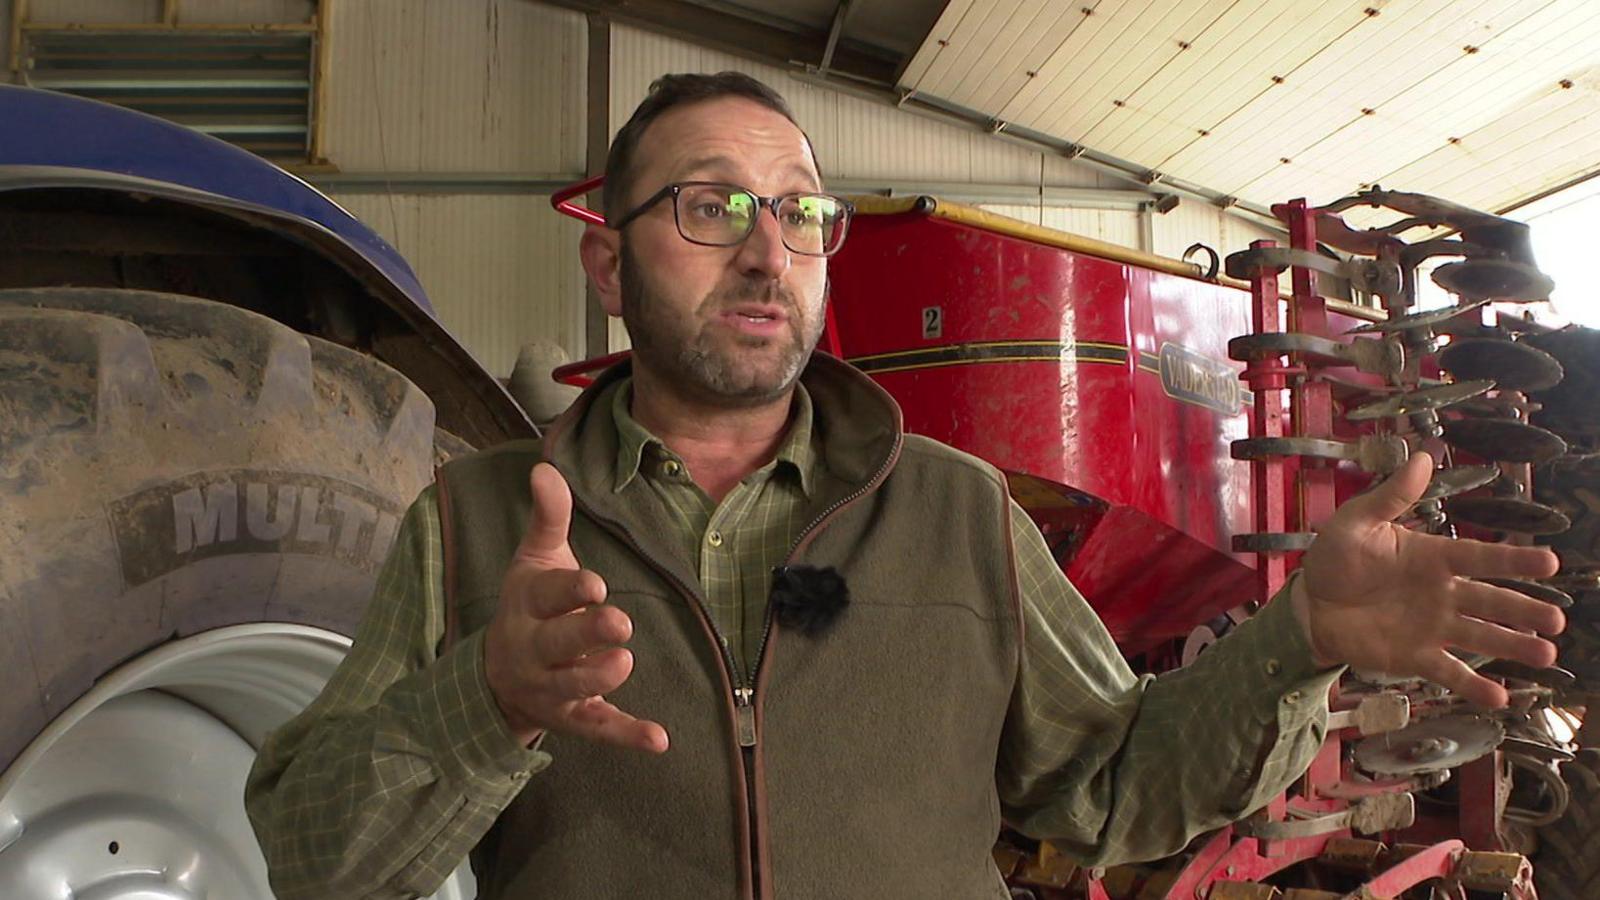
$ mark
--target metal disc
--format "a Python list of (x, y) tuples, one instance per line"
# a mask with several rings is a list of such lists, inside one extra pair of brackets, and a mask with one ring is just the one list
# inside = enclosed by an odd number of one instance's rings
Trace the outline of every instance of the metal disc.
[(1564, 609), (1572, 607), (1573, 597), (1566, 592), (1542, 583), (1529, 580), (1503, 577), (1477, 577), (1472, 580), (1519, 592), (1528, 596)]
[(1354, 751), (1355, 762), (1363, 769), (1374, 774), (1402, 776), (1453, 768), (1475, 760), (1492, 751), (1505, 737), (1505, 728), (1494, 720), (1468, 715), (1448, 715), (1418, 721), (1400, 730), (1369, 737), (1356, 744)]
[(1345, 414), (1350, 421), (1361, 421), (1404, 416), (1440, 409), (1483, 394), (1494, 387), (1493, 381), (1477, 380), (1442, 384), (1393, 395), (1357, 408)]
[(1487, 460), (1532, 463), (1537, 464), (1552, 460), (1565, 454), (1567, 450), (1566, 442), (1554, 433), (1539, 427), (1507, 419), (1484, 418), (1454, 419), (1443, 423), (1442, 438), (1447, 444)]
[(1533, 266), (1508, 260), (1474, 259), (1441, 266), (1433, 272), (1432, 277), (1436, 284), (1453, 294), (1469, 299), (1484, 299), (1508, 301), (1533, 301), (1547, 299), (1554, 286), (1550, 278)]
[(1592, 572), (1574, 572), (1572, 573), (1562, 573), (1544, 580), (1543, 583), (1570, 594), (1576, 594), (1600, 590), (1600, 573)]
[(1389, 333), (1414, 329), (1431, 328), (1463, 314), (1470, 312), (1488, 303), (1488, 299), (1479, 299), (1461, 303), (1455, 306), (1409, 314), (1379, 322), (1370, 323), (1348, 330), (1347, 334), (1372, 333)]
[(1554, 357), (1528, 344), (1499, 339), (1471, 338), (1453, 341), (1437, 355), (1438, 365), (1459, 379), (1492, 379), (1501, 390), (1536, 391), (1554, 387), (1563, 378), (1563, 368)]
[(1432, 479), (1418, 502), (1426, 502), (1439, 500), (1482, 487), (1494, 481), (1500, 474), (1499, 469), (1493, 466), (1457, 466), (1436, 470), (1433, 474)]
[(1495, 531), (1512, 532), (1533, 535), (1550, 535), (1566, 531), (1571, 525), (1570, 519), (1558, 510), (1543, 504), (1511, 498), (1473, 496), (1453, 498), (1445, 502), (1445, 510), (1457, 522)]

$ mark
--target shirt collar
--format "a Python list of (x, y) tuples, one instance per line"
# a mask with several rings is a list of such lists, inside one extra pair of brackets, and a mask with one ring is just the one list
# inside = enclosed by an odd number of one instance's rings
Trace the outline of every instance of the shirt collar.
[[(676, 455), (631, 416), (632, 381), (630, 377), (615, 392), (611, 411), (618, 437), (618, 452), (615, 469), (614, 491), (619, 492), (626, 488), (638, 473), (648, 453), (676, 459)], [(812, 401), (805, 387), (796, 382), (789, 429), (777, 451), (772, 466), (775, 471), (788, 471), (794, 474), (803, 494), (809, 499), (813, 490), (814, 469), (818, 456)]]

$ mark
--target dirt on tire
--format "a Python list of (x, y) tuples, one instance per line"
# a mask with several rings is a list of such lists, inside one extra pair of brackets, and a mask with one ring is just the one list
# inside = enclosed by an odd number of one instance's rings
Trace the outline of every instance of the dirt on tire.
[(168, 640), (228, 625), (267, 621), (306, 624), (352, 635), (406, 507), (430, 480), (436, 452), (433, 404), (403, 376), (371, 357), (301, 334), (268, 318), (220, 303), (176, 295), (120, 289), (0, 289), (0, 661), (13, 680), (0, 699), (0, 772), (60, 712), (110, 668)]

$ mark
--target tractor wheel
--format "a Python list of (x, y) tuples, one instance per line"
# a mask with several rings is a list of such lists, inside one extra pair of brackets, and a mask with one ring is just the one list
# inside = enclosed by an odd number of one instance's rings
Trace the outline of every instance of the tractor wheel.
[(1600, 842), (1594, 838), (1600, 831), (1600, 749), (1590, 748), (1580, 751), (1577, 759), (1563, 766), (1563, 776), (1570, 793), (1566, 811), (1560, 820), (1538, 831), (1539, 847), (1534, 866), (1536, 884), (1540, 900), (1592, 900), (1600, 896)]
[[(167, 294), (113, 289), (0, 290), (0, 665), (9, 676), (0, 711), (0, 897), (217, 897), (270, 900), (266, 870), (242, 808), (244, 776), (264, 735), (311, 700), (344, 654), (407, 505), (429, 481), (436, 449), (433, 405), (403, 376), (365, 355), (297, 333), (273, 320), (224, 304)], [(459, 878), (441, 896), (462, 896)]]

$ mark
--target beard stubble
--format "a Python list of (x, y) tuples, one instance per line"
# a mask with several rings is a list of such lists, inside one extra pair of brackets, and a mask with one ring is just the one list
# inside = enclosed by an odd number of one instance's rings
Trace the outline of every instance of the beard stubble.
[[(784, 396), (798, 378), (821, 336), (821, 309), (813, 322), (805, 320), (793, 292), (771, 281), (747, 277), (713, 288), (692, 312), (675, 316), (624, 241), (621, 248), (621, 294), (622, 318), (630, 336), (636, 361), (680, 393), (727, 407), (758, 406)], [(776, 305), (785, 310), (787, 330), (783, 337), (771, 338), (743, 334), (716, 324), (716, 312), (748, 301)]]

